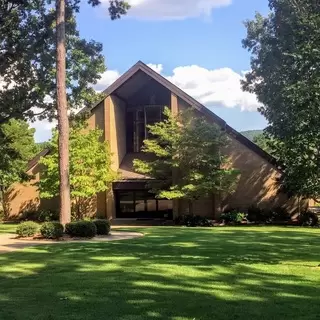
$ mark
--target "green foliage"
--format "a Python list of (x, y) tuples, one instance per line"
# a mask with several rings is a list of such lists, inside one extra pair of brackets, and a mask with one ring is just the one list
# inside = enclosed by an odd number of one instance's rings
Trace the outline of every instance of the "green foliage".
[(250, 206), (247, 210), (247, 220), (251, 222), (264, 223), (268, 221), (270, 216), (270, 211), (265, 209), (262, 209), (256, 206)]
[(27, 181), (30, 177), (26, 172), (28, 161), (33, 157), (35, 149), (34, 134), (34, 129), (30, 128), (27, 122), (19, 120), (11, 119), (9, 121), (1, 125), (0, 126), (0, 197), (4, 213), (4, 217), (8, 218), (10, 210), (8, 195), (7, 193), (10, 186), (14, 183)]
[(270, 211), (270, 216), (269, 220), (271, 223), (276, 222), (288, 222), (290, 219), (290, 215), (286, 209), (282, 207), (276, 207)]
[(214, 226), (213, 221), (207, 218), (199, 216), (200, 215), (191, 215), (187, 214), (189, 215), (184, 215), (178, 216), (175, 220), (175, 224), (178, 225), (190, 227), (212, 227)]
[(31, 237), (38, 233), (39, 228), (39, 224), (36, 223), (32, 221), (29, 221), (19, 224), (16, 230), (16, 234), (21, 237)]
[(269, 0), (270, 14), (265, 17), (257, 13), (255, 19), (245, 23), (247, 30), (247, 36), (243, 41), (243, 45), (251, 54), (251, 71), (246, 74), (246, 79), (243, 83), (243, 89), (255, 93), (262, 104), (260, 111), (266, 118), (269, 124), (266, 130), (269, 135), (273, 137), (275, 142), (273, 148), (283, 167), (283, 177), (281, 181), (285, 190), (293, 194), (316, 199), (320, 196), (320, 154), (319, 150), (320, 138), (318, 125), (320, 118), (319, 102), (320, 74), (320, 52), (319, 48), (320, 34), (320, 25), (319, 2), (311, 0)]
[(46, 141), (44, 142), (36, 143), (35, 150), (35, 154), (33, 155), (36, 155), (45, 149), (49, 149), (50, 147), (50, 142)]
[(311, 211), (304, 211), (306, 212), (302, 212), (299, 217), (299, 224), (302, 226), (315, 226), (319, 224), (319, 219), (316, 213), (315, 213)]
[(59, 213), (58, 211), (48, 210), (41, 210), (39, 211), (38, 212), (38, 216), (37, 220), (41, 222), (59, 221)]
[(275, 139), (270, 138), (268, 134), (263, 130), (251, 130), (247, 131), (244, 131), (240, 133), (256, 144), (262, 149), (268, 153), (274, 156), (273, 146), (274, 142), (272, 141)]
[[(55, 71), (56, 53), (56, 24), (55, 1), (39, 0), (37, 1), (4, 1), (0, 9), (0, 19), (1, 23), (0, 30), (1, 39), (0, 50), (0, 78), (3, 84), (3, 88), (0, 92), (0, 123), (4, 122), (13, 117), (18, 118), (33, 118), (37, 116), (41, 118), (55, 118), (56, 102), (56, 88), (55, 84), (56, 78)], [(102, 94), (97, 94), (92, 87), (97, 81), (105, 70), (104, 58), (102, 54), (102, 44), (92, 40), (88, 41), (80, 37), (76, 22), (76, 15), (80, 9), (78, 0), (66, 1), (66, 78), (68, 105), (71, 111), (84, 106), (90, 106), (100, 98)], [(114, 11), (124, 15), (126, 8), (123, 1), (115, 1), (113, 5)]]
[(21, 221), (38, 221), (39, 217), (39, 211), (36, 209), (30, 209), (23, 211), (20, 216)]
[(222, 213), (220, 217), (220, 220), (227, 224), (230, 223), (235, 223), (239, 224), (243, 221), (245, 220), (247, 215), (245, 213), (232, 210), (231, 211)]
[(227, 140), (226, 136), (218, 126), (211, 124), (205, 119), (200, 116), (194, 116), (193, 111), (185, 111), (177, 116), (173, 116), (169, 108), (165, 108), (164, 113), (165, 120), (147, 127), (153, 138), (144, 141), (143, 152), (153, 154), (156, 159), (147, 161), (138, 160), (134, 160), (134, 167), (139, 172), (151, 176), (157, 181), (152, 184), (152, 192), (156, 194), (158, 198), (175, 199), (184, 199), (193, 200), (203, 196), (208, 196), (217, 191), (225, 191), (230, 190), (236, 177), (238, 172), (228, 166), (227, 158), (222, 155), (221, 149), (227, 144)]
[(109, 221), (105, 219), (98, 219), (91, 221), (95, 224), (97, 231), (97, 235), (108, 235), (110, 233), (111, 227), (111, 226)]
[(265, 132), (258, 135), (257, 135), (253, 138), (253, 142), (259, 146), (262, 149), (271, 155), (273, 155), (276, 159), (277, 157), (277, 156), (274, 150), (275, 140), (269, 136), (269, 135)]
[(57, 211), (51, 210), (47, 210), (39, 209), (41, 210), (35, 209), (32, 209), (24, 211), (21, 214), (21, 220), (30, 221), (46, 222), (51, 221), (58, 221), (59, 219), (59, 212)]
[(249, 131), (245, 131), (239, 132), (247, 138), (252, 141), (254, 141), (254, 138), (257, 136), (261, 135), (263, 132), (263, 130), (247, 130)]
[(62, 237), (63, 236), (63, 232), (64, 230), (63, 225), (56, 221), (51, 221), (53, 222), (47, 222), (43, 223), (40, 229), (40, 232), (43, 237), (47, 239), (57, 239)]
[(88, 221), (79, 221), (75, 222), (71, 222), (65, 225), (65, 231), (69, 236), (74, 237), (80, 237), (91, 238), (97, 235), (97, 229), (96, 225), (92, 222)]
[[(98, 129), (92, 130), (88, 130), (82, 125), (75, 125), (70, 132), (70, 183), (71, 197), (74, 203), (75, 211), (79, 220), (87, 211), (90, 203), (90, 198), (101, 192), (108, 190), (111, 186), (112, 182), (117, 178), (117, 174), (111, 170), (111, 153), (107, 142), (101, 142), (102, 131)], [(58, 159), (58, 136), (56, 130), (50, 143), (50, 154), (42, 158), (39, 162), (46, 166), (46, 171), (39, 183), (40, 195), (44, 198), (51, 198), (59, 195), (59, 182)]]

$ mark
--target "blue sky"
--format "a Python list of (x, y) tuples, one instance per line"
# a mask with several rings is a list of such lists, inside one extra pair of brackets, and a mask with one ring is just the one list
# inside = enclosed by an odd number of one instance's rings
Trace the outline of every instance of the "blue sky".
[[(108, 69), (96, 87), (98, 91), (105, 88), (130, 67), (139, 60), (151, 65), (156, 70), (211, 109), (237, 130), (261, 129), (266, 126), (265, 120), (256, 110), (258, 103), (254, 95), (242, 92), (239, 83), (243, 73), (250, 68), (250, 55), (242, 48), (241, 41), (246, 35), (243, 21), (254, 16), (256, 11), (266, 14), (268, 11), (267, 0), (128, 0), (133, 5), (127, 17), (117, 21), (110, 21), (107, 10), (108, 0), (103, 0), (102, 6), (93, 9), (89, 5), (82, 3), (81, 11), (77, 18), (81, 36), (87, 39), (93, 39), (102, 43), (104, 47), (104, 53)], [(50, 137), (49, 125), (40, 127), (37, 122), (36, 140), (43, 141)]]

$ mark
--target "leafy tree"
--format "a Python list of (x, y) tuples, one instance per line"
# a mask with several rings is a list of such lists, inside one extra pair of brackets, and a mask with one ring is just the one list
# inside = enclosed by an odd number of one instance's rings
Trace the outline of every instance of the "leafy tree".
[[(56, 10), (53, 0), (2, 0), (0, 6), (0, 124), (12, 118), (23, 118), (28, 119), (37, 116), (41, 118), (56, 118), (57, 105), (56, 96)], [(92, 84), (95, 84), (105, 70), (104, 58), (102, 54), (102, 44), (92, 40), (88, 41), (80, 37), (76, 22), (76, 14), (80, 9), (80, 2), (76, 0), (68, 1), (65, 9), (66, 81), (66, 88), (68, 107), (70, 111), (86, 106), (90, 106), (101, 97), (92, 89)], [(111, 19), (119, 18), (129, 8), (124, 1), (110, 1), (110, 13)], [(97, 5), (98, 1), (89, 1)]]
[[(101, 142), (102, 135), (102, 131), (98, 129), (88, 131), (83, 124), (76, 124), (70, 131), (70, 181), (71, 197), (73, 204), (74, 212), (79, 219), (86, 213), (87, 206), (93, 196), (100, 192), (106, 191), (111, 187), (111, 183), (117, 178), (117, 174), (111, 170), (111, 153), (107, 142)], [(50, 154), (40, 159), (40, 163), (44, 164), (46, 169), (39, 183), (40, 196), (43, 198), (51, 198), (59, 195), (59, 173), (58, 132), (54, 131), (53, 137), (50, 142)]]
[(201, 117), (194, 117), (191, 111), (186, 111), (176, 116), (172, 115), (170, 109), (165, 108), (164, 114), (165, 120), (156, 124), (147, 126), (152, 138), (144, 141), (143, 151), (153, 155), (155, 159), (148, 161), (134, 160), (135, 169), (139, 172), (150, 176), (156, 180), (151, 184), (152, 190), (158, 198), (175, 199), (185, 199), (189, 201), (189, 210), (191, 215), (193, 213), (192, 202), (197, 198), (209, 196), (216, 192), (222, 192), (230, 190), (237, 175), (237, 171), (231, 168), (226, 157), (222, 155), (222, 148), (226, 145), (227, 141), (226, 135), (220, 128)]
[(28, 161), (33, 157), (35, 148), (34, 135), (34, 129), (31, 129), (27, 123), (21, 120), (12, 119), (0, 126), (0, 190), (1, 192), (0, 197), (2, 202), (2, 206), (5, 218), (8, 218), (10, 211), (8, 195), (8, 189), (13, 183), (26, 181), (30, 178), (26, 172)]
[(253, 142), (256, 144), (262, 149), (271, 155), (272, 155), (276, 158), (278, 157), (274, 151), (274, 148), (275, 142), (274, 138), (270, 137), (266, 132), (263, 132), (259, 134), (255, 136), (254, 135)]
[(36, 143), (35, 148), (34, 155), (36, 155), (45, 149), (51, 148), (50, 147), (50, 143), (49, 141), (46, 141), (42, 142)]
[[(70, 220), (68, 188), (68, 123), (67, 110), (72, 111), (77, 108), (91, 105), (101, 97), (93, 90), (91, 84), (95, 84), (101, 73), (105, 70), (104, 59), (102, 55), (102, 45), (94, 41), (87, 41), (80, 38), (77, 28), (75, 15), (80, 9), (80, 1), (76, 0), (67, 1), (61, 0), (30, 0), (5, 0), (0, 2), (0, 124), (13, 117), (18, 118), (58, 118), (59, 128), (61, 135), (61, 166), (61, 218), (65, 223)], [(116, 19), (121, 17), (129, 7), (125, 1), (114, 0), (110, 2), (109, 11), (111, 19)], [(87, 1), (94, 6), (98, 5), (101, 1), (95, 0)]]
[(255, 93), (262, 104), (260, 111), (268, 121), (267, 133), (273, 137), (275, 142), (273, 147), (282, 164), (284, 173), (282, 182), (285, 189), (295, 194), (306, 197), (320, 198), (320, 131), (318, 126), (320, 119), (320, 97), (319, 93), (320, 85), (320, 5), (318, 1), (308, 0), (269, 0), (270, 14), (265, 17), (257, 13), (255, 19), (245, 23), (247, 30), (247, 36), (243, 41), (243, 45), (251, 54), (251, 69), (242, 85), (245, 90)]
[(239, 132), (243, 135), (250, 140), (253, 141), (254, 138), (258, 135), (262, 134), (263, 132), (263, 130), (247, 130), (249, 131), (245, 131)]

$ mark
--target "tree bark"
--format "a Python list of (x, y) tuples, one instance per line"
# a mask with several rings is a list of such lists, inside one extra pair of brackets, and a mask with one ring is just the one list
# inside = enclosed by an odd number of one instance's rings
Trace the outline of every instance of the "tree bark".
[(69, 175), (69, 127), (67, 107), (66, 86), (66, 52), (65, 29), (65, 0), (56, 0), (56, 19), (57, 27), (56, 26), (57, 35), (56, 70), (57, 100), (57, 114), (58, 120), (59, 142), (59, 167), (60, 189), (60, 222), (64, 225), (71, 221), (71, 209)]
[(7, 220), (9, 215), (8, 204), (6, 196), (6, 193), (3, 187), (0, 187), (1, 193), (1, 200), (3, 209), (4, 219), (5, 220)]

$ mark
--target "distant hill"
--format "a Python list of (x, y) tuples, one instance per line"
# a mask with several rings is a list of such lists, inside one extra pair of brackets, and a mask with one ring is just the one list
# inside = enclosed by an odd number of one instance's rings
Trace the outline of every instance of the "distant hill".
[(252, 142), (254, 137), (263, 133), (263, 130), (247, 130), (249, 131), (245, 131), (239, 132), (250, 140), (251, 140)]

